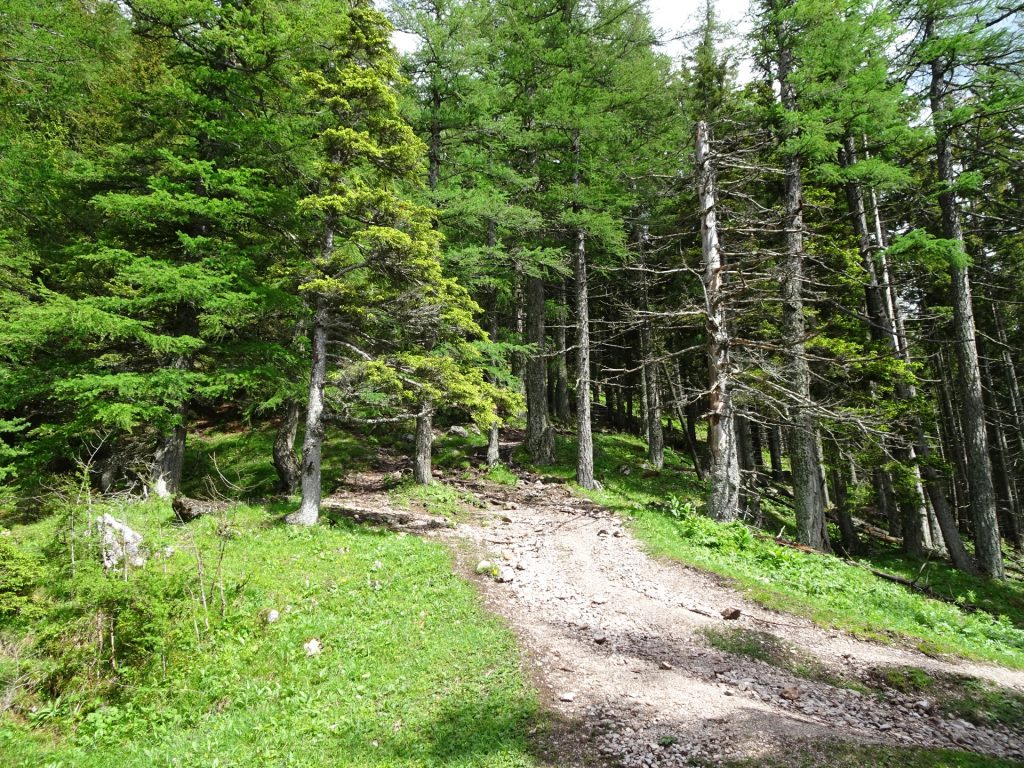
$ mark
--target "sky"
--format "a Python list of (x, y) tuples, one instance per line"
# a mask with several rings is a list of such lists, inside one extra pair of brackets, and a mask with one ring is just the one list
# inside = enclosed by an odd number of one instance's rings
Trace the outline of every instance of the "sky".
[[(685, 41), (680, 39), (680, 33), (692, 30), (697, 26), (703, 5), (703, 0), (647, 0), (654, 28), (667, 33), (664, 52), (676, 58), (685, 52)], [(720, 21), (735, 25), (740, 31), (744, 28), (742, 22), (749, 8), (750, 0), (715, 0), (716, 12)]]
[[(674, 58), (681, 56), (685, 51), (685, 41), (681, 39), (681, 33), (689, 31), (696, 27), (704, 0), (647, 0), (655, 29), (664, 33), (665, 45), (664, 52)], [(742, 32), (743, 26), (742, 21), (747, 12), (751, 0), (716, 0), (716, 10), (720, 21), (733, 24)], [(395, 33), (394, 40), (396, 47), (403, 52), (413, 50), (416, 45), (416, 39), (412, 36), (401, 33)]]

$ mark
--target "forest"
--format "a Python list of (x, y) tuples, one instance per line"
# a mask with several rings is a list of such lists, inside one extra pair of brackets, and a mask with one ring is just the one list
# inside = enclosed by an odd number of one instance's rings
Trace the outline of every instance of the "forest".
[[(675, 766), (680, 765), (1004, 766), (1024, 759), (1024, 398), (1024, 5), (1016, 0), (753, 0), (740, 27), (722, 22), (713, 0), (692, 4), (685, 29), (660, 29), (643, 0), (6, 0), (0, 8), (0, 762), (11, 765)], [(606, 668), (648, 664), (623, 684)], [(646, 689), (647, 703), (608, 704)]]

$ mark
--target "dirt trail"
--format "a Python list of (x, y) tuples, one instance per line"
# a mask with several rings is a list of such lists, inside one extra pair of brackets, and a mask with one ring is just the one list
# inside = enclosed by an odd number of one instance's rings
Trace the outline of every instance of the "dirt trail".
[[(885, 698), (798, 677), (766, 663), (711, 648), (702, 630), (743, 628), (773, 635), (779, 643), (815, 660), (816, 668), (845, 679), (864, 679), (871, 669), (912, 666), (933, 672), (980, 678), (1024, 692), (1024, 672), (962, 661), (938, 660), (910, 650), (860, 641), (840, 632), (824, 630), (806, 620), (760, 608), (711, 575), (648, 556), (619, 518), (560, 486), (527, 477), (514, 488), (481, 482), (456, 483), (488, 507), (471, 521), (427, 534), (450, 542), (469, 573), (482, 557), (502, 567), (509, 583), (477, 575), (490, 608), (508, 621), (527, 650), (535, 681), (563, 727), (554, 728), (555, 766), (593, 765), (597, 758), (626, 767), (676, 766), (761, 755), (787, 756), (798, 748), (839, 740), (881, 744), (959, 749), (1024, 760), (1024, 732), (981, 727), (938, 713), (928, 698), (888, 691)], [(739, 619), (724, 620), (722, 610), (739, 609)]]

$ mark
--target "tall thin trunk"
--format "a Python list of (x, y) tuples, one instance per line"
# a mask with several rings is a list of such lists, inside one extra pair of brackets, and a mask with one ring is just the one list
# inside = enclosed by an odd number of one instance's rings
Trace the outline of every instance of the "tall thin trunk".
[[(321, 451), (325, 432), (324, 419), (324, 390), (326, 377), (327, 317), (328, 312), (326, 298), (321, 294), (316, 294), (311, 333), (311, 346), (312, 358), (300, 476), (301, 500), (299, 509), (287, 516), (284, 520), (290, 524), (310, 526), (318, 521), (321, 496)], [(326, 234), (327, 248), (333, 250), (333, 230), (328, 226)]]
[[(785, 252), (781, 266), (782, 322), (782, 343), (786, 350), (785, 375), (792, 400), (790, 407), (789, 452), (792, 471), (798, 541), (823, 552), (830, 549), (825, 521), (823, 475), (819, 458), (817, 428), (811, 395), (811, 376), (805, 348), (806, 322), (803, 299), (804, 269), (804, 233), (801, 156), (792, 152), (785, 160), (784, 177), (784, 204)], [(783, 30), (778, 28), (778, 79), (783, 110), (794, 115), (798, 111), (795, 88), (791, 80), (793, 54)]]
[(717, 226), (716, 201), (716, 175), (710, 147), (710, 133), (706, 122), (699, 121), (696, 130), (696, 157), (704, 269), (705, 323), (709, 377), (708, 435), (711, 457), (710, 469), (711, 487), (708, 510), (712, 517), (721, 520), (734, 520), (739, 516), (741, 479), (730, 387), (731, 374), (730, 343), (726, 320), (726, 300), (723, 276), (723, 262)]
[(768, 446), (771, 469), (771, 478), (773, 482), (782, 482), (784, 479), (784, 473), (782, 461), (783, 449), (783, 436), (781, 426), (774, 424), (767, 427), (768, 435)]
[(760, 493), (757, 485), (755, 464), (753, 458), (753, 446), (750, 421), (737, 413), (732, 421), (736, 432), (735, 439), (741, 480), (740, 503), (744, 516), (759, 525), (761, 521)]
[[(593, 490), (601, 487), (594, 476), (593, 440), (591, 418), (590, 346), (589, 311), (586, 252), (586, 235), (581, 226), (576, 228), (573, 258), (576, 310), (576, 369), (577, 373), (576, 388), (577, 410), (577, 481), (583, 488)], [(581, 183), (580, 152), (580, 134), (578, 130), (573, 137), (573, 153), (575, 162), (574, 181), (577, 186)]]
[(526, 280), (526, 321), (527, 341), (533, 348), (526, 362), (525, 373), (527, 416), (526, 447), (534, 463), (542, 465), (554, 462), (554, 431), (549, 420), (546, 382), (547, 364), (545, 356), (545, 304), (543, 278), (531, 276)]
[(556, 352), (554, 360), (554, 376), (553, 386), (554, 390), (553, 407), (555, 418), (563, 423), (568, 423), (571, 417), (571, 411), (568, 380), (567, 345), (567, 333), (568, 311), (564, 281), (559, 280), (558, 285), (557, 298), (560, 312), (555, 331), (555, 340)]
[[(970, 280), (966, 261), (960, 217), (954, 187), (956, 179), (952, 154), (952, 141), (945, 119), (948, 115), (946, 105), (950, 64), (941, 53), (930, 62), (931, 73), (929, 96), (936, 146), (936, 175), (942, 187), (939, 197), (944, 237), (958, 244), (965, 260), (951, 265), (954, 341), (957, 357), (957, 384), (968, 463), (969, 496), (978, 566), (985, 575), (999, 579), (1005, 578), (1000, 542), (992, 468), (990, 459)], [(929, 17), (926, 21), (925, 40), (935, 39), (934, 20)]]
[(665, 363), (664, 368), (667, 381), (671, 390), (675, 410), (680, 423), (680, 428), (683, 433), (695, 472), (699, 480), (703, 481), (704, 473), (698, 450), (695, 432), (695, 422), (689, 404), (685, 404), (683, 396), (682, 383), (679, 378), (678, 366)]
[(273, 462), (278, 478), (278, 488), (280, 492), (290, 496), (298, 489), (300, 470), (298, 458), (294, 449), (300, 413), (299, 403), (293, 399), (289, 399), (285, 404), (283, 417), (277, 431), (273, 447)]

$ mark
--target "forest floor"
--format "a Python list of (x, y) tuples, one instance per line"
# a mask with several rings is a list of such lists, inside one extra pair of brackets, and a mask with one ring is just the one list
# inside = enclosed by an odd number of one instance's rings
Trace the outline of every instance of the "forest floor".
[[(526, 650), (529, 672), (551, 717), (544, 761), (556, 766), (619, 765), (624, 768), (700, 764), (797, 765), (940, 765), (935, 757), (916, 763), (908, 749), (953, 750), (1012, 760), (1024, 760), (1024, 724), (1018, 717), (974, 722), (950, 705), (972, 692), (986, 691), (1016, 702), (1024, 701), (1024, 671), (923, 653), (914, 648), (870, 642), (841, 631), (825, 629), (804, 618), (767, 609), (748, 600), (724, 578), (649, 555), (622, 518), (574, 492), (569, 485), (526, 472), (514, 483), (498, 484), (472, 472), (445, 479), (466, 501), (454, 527), (422, 526), (424, 535), (449, 543), (461, 571), (480, 585), (487, 607), (507, 621)], [(372, 471), (351, 474), (333, 500), (338, 505), (397, 512), (399, 525), (411, 522), (387, 492), (395, 473)], [(949, 765), (983, 765), (957, 759)], [(891, 761), (877, 759), (888, 748)]]

